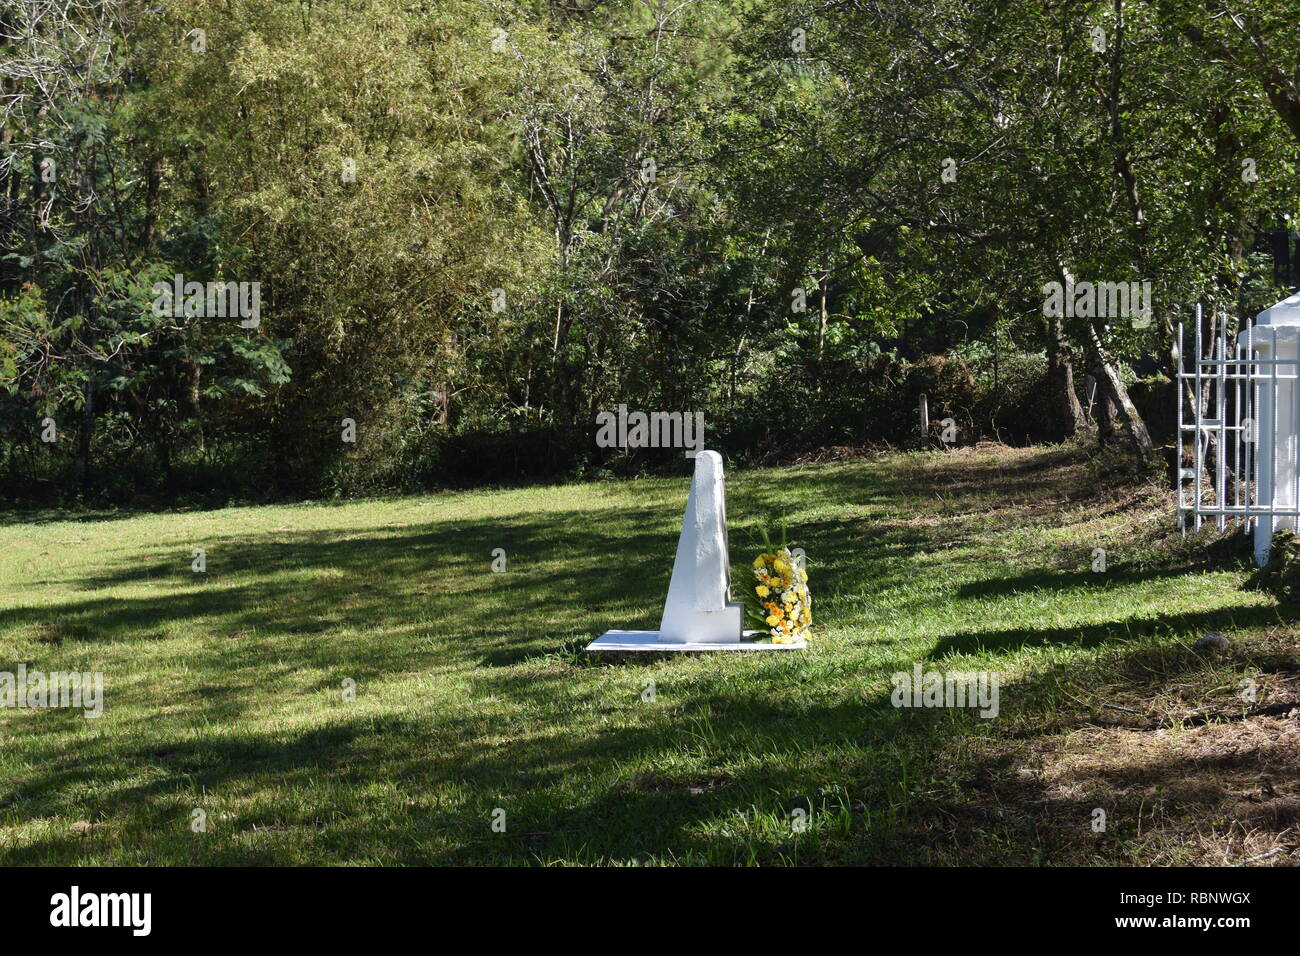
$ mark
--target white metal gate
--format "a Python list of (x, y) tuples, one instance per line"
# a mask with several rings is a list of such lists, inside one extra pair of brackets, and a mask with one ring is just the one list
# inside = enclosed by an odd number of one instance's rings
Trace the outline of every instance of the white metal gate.
[(1256, 562), (1265, 563), (1273, 531), (1295, 527), (1300, 514), (1300, 442), (1296, 442), (1300, 412), (1300, 325), (1266, 323), (1264, 312), (1258, 322), (1242, 324), (1230, 332), (1227, 317), (1213, 319), (1207, 331), (1199, 304), (1190, 367), (1185, 360), (1184, 324), (1179, 323), (1177, 345), (1178, 435), (1177, 494), (1180, 529), (1199, 531), (1208, 518), (1222, 531), (1232, 522), (1254, 531)]

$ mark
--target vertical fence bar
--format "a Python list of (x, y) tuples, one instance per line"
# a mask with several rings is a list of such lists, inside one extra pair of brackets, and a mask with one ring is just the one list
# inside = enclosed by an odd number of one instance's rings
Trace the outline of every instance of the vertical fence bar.
[(1198, 302), (1196, 313), (1195, 346), (1195, 384), (1193, 413), (1194, 417), (1193, 479), (1194, 507), (1193, 530), (1199, 533), (1201, 526), (1202, 489), (1201, 482), (1203, 453), (1202, 442), (1202, 366), (1203, 358), (1202, 333), (1203, 315), (1201, 306)]
[(1233, 338), (1231, 353), (1234, 359), (1233, 394), (1234, 423), (1233, 434), (1233, 466), (1232, 470), (1234, 491), (1233, 500), (1235, 509), (1240, 509), (1242, 505), (1242, 437), (1241, 429), (1242, 415), (1241, 402), (1242, 398), (1241, 377), (1243, 366), (1239, 363), (1240, 355), (1240, 344), (1241, 322), (1239, 317)]
[(1292, 416), (1288, 435), (1293, 468), (1292, 481), (1292, 492), (1289, 510), (1292, 515), (1290, 527), (1293, 531), (1300, 527), (1300, 523), (1295, 516), (1300, 506), (1300, 441), (1297, 437), (1297, 430), (1300, 426), (1300, 355), (1291, 365), (1293, 370), (1292, 387), (1293, 395)]
[(1250, 446), (1246, 451), (1246, 501), (1248, 515), (1247, 530), (1254, 531), (1258, 519), (1252, 507), (1252, 503), (1257, 505), (1258, 462), (1257, 458), (1258, 442), (1258, 407), (1259, 403), (1258, 386), (1258, 370), (1255, 362), (1254, 341), (1254, 324), (1252, 321), (1247, 327), (1246, 357), (1248, 361), (1246, 366), (1247, 378), (1246, 384), (1248, 415), (1250, 422)]
[(1271, 353), (1271, 378), (1272, 400), (1270, 404), (1272, 413), (1271, 418), (1269, 465), (1270, 469), (1269, 502), (1269, 510), (1270, 520), (1268, 530), (1270, 541), (1276, 530), (1277, 475), (1278, 401), (1278, 351), (1277, 347), (1278, 327), (1274, 325), (1271, 329), (1272, 348)]
[(1227, 504), (1226, 487), (1226, 468), (1227, 458), (1226, 439), (1227, 435), (1226, 424), (1227, 413), (1226, 396), (1227, 371), (1226, 354), (1227, 328), (1227, 311), (1223, 313), (1217, 341), (1218, 363), (1218, 373), (1216, 379), (1216, 404), (1219, 427), (1218, 446), (1216, 450), (1216, 484), (1215, 489), (1216, 507), (1219, 512), (1216, 524), (1221, 533), (1226, 528), (1226, 517), (1224, 513)]
[(1177, 406), (1176, 456), (1175, 463), (1175, 479), (1178, 504), (1178, 523), (1180, 532), (1185, 536), (1186, 528), (1183, 455), (1184, 447), (1184, 413), (1183, 415), (1185, 381), (1183, 377), (1183, 366), (1184, 332), (1183, 323), (1180, 317), (1178, 322), (1175, 355), (1176, 364), (1175, 383)]

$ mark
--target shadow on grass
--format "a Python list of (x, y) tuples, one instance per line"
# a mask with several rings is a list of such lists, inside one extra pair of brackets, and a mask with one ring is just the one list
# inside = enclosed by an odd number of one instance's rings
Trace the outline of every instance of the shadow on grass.
[[(993, 732), (971, 712), (894, 709), (880, 662), (852, 647), (837, 657), (818, 650), (794, 659), (721, 662), (710, 672), (679, 662), (655, 663), (663, 696), (650, 707), (639, 698), (644, 668), (588, 668), (576, 655), (585, 642), (610, 627), (654, 626), (668, 581), (685, 490), (652, 507), (595, 507), (567, 514), (508, 514), (341, 532), (232, 533), (207, 541), (210, 575), (199, 584), (188, 571), (188, 545), (151, 551), (144, 563), (122, 563), (81, 582), (92, 589), (159, 581), (177, 590), (127, 598), (100, 596), (0, 610), (0, 629), (45, 627), (65, 636), (61, 654), (87, 653), (180, 630), (202, 634), (173, 707), (184, 717), (163, 720), (147, 671), (127, 672), (130, 682), (111, 687), (124, 736), (74, 734), (67, 714), (38, 715), (55, 734), (28, 740), (24, 778), (0, 786), (0, 811), (8, 821), (77, 813), (121, 828), (120, 844), (129, 849), (158, 830), (177, 833), (153, 862), (228, 863), (359, 862), (437, 863), (638, 860), (701, 862), (927, 862), (953, 841), (938, 796), (950, 776), (977, 788), (1006, 769), (983, 767), (962, 750), (969, 737)], [(464, 687), (463, 709), (453, 713), (403, 711), (352, 717), (325, 710), (312, 730), (229, 729), (234, 717), (267, 715), (289, 679), (310, 668), (296, 693), (326, 693), (343, 675), (367, 683), (448, 675)], [(869, 517), (805, 523), (792, 530), (811, 555), (825, 592), (879, 593), (914, 572), (906, 559), (931, 542), (924, 529), (882, 527)], [(940, 638), (928, 657), (1078, 643), (1093, 646), (1148, 634), (1257, 626), (1293, 619), (1272, 608), (1251, 606), (1202, 614), (1167, 614), (1074, 627), (989, 630)], [(733, 488), (732, 515), (754, 522), (762, 504), (790, 494), (860, 506), (918, 492), (908, 482), (841, 466), (818, 473), (793, 494), (783, 476), (747, 476)], [(1032, 862), (1042, 848), (1027, 828), (983, 810), (983, 854), (1000, 845), (1006, 862)], [(187, 834), (190, 793), (256, 797), (224, 811), (206, 845)], [(1011, 469), (979, 465), (986, 476), (1028, 494), (1056, 487), (1059, 456)], [(3, 853), (9, 863), (77, 862), (86, 848), (74, 840), (51, 837)], [(1079, 589), (1084, 578), (1059, 575), (975, 581), (968, 596), (1005, 596), (1029, 587)], [(850, 823), (795, 835), (788, 824), (794, 805)], [(508, 831), (493, 834), (488, 823), (495, 806), (509, 811)], [(510, 572), (491, 573), (492, 550), (501, 547), (509, 556)], [(508, 713), (475, 710), (489, 698), (508, 702)], [(987, 493), (986, 486), (964, 474), (954, 484)], [(842, 681), (833, 694), (820, 689), (831, 675)], [(732, 539), (736, 567), (747, 563)]]
[[(925, 799), (912, 808), (913, 840), (926, 845), (929, 863), (966, 865), (1041, 864), (1214, 865), (1240, 861), (1283, 842), (1300, 822), (1300, 751), (1287, 720), (1251, 718), (1253, 704), (1236, 695), (1238, 679), (1244, 674), (1281, 677), (1299, 672), (1300, 657), (1288, 637), (1271, 632), (1273, 638), (1235, 643), (1229, 653), (1199, 652), (1187, 644), (1147, 639), (1133, 645), (1121, 644), (1088, 661), (1051, 664), (1003, 687), (1000, 726), (976, 747), (951, 738), (936, 759), (953, 772), (937, 775)], [(1234, 622), (1245, 628), (1275, 624), (1266, 615), (1234, 615)], [(1224, 626), (1216, 616), (1190, 616), (1180, 623), (1195, 632), (1208, 624)], [(1188, 715), (1214, 714), (1191, 729), (1177, 730)], [(1274, 686), (1275, 698), (1294, 697), (1296, 687)], [(1094, 830), (1097, 808), (1105, 810), (1105, 830)]]
[(1205, 612), (1163, 613), (1144, 616), (1139, 615), (1101, 623), (1072, 625), (1056, 628), (1022, 628), (982, 631), (942, 637), (927, 657), (931, 660), (939, 660), (955, 655), (1011, 651), (1035, 647), (1060, 646), (1095, 647), (1111, 642), (1130, 641), (1142, 637), (1171, 634), (1200, 636), (1211, 630), (1222, 631), (1292, 623), (1300, 618), (1295, 611), (1275, 606), (1248, 605)]
[(1112, 566), (1102, 574), (1088, 570), (1064, 571), (1046, 569), (1005, 578), (992, 578), (963, 584), (957, 590), (957, 595), (962, 598), (1003, 597), (1035, 592), (1101, 591), (1108, 588), (1166, 578), (1176, 578), (1190, 572), (1203, 571), (1203, 567), (1173, 567), (1127, 568)]

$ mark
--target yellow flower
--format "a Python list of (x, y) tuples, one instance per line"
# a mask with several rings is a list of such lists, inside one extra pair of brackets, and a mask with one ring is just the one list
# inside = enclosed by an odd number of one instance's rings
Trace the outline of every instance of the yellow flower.
[(755, 590), (758, 596), (761, 597), (767, 597), (770, 592), (769, 588), (763, 585), (758, 585)]
[(808, 579), (807, 571), (801, 568), (798, 573), (801, 581), (806, 583)]
[(786, 563), (780, 559), (776, 559), (773, 566), (778, 573), (784, 575), (789, 566)]
[(774, 614), (770, 615), (766, 618), (766, 622), (770, 627), (774, 627), (780, 622), (780, 618)]
[(754, 559), (753, 563), (753, 567), (758, 568), (763, 567), (764, 563), (764, 555), (760, 555)]

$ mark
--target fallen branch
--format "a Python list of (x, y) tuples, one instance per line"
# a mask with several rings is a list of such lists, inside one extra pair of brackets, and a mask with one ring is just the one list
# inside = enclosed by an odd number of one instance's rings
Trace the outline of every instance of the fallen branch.
[(1287, 848), (1283, 847), (1277, 847), (1264, 853), (1256, 855), (1239, 862), (1236, 866), (1242, 866), (1270, 858), (1280, 853), (1284, 852)]

